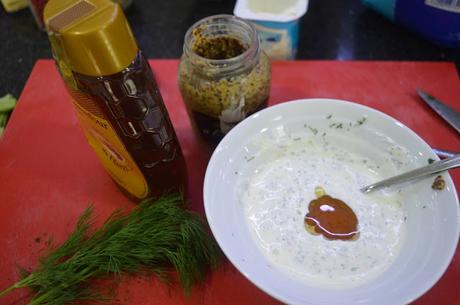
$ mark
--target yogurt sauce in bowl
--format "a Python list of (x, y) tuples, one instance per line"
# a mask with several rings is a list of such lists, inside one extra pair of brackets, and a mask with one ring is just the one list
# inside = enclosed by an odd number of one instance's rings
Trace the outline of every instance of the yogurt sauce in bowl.
[[(206, 214), (212, 232), (230, 262), (255, 285), (286, 304), (338, 305), (347, 304), (373, 305), (408, 304), (430, 289), (446, 270), (456, 250), (460, 230), (458, 197), (452, 180), (447, 173), (442, 175), (447, 184), (443, 191), (432, 190), (433, 179), (428, 178), (367, 194), (360, 193), (359, 189), (363, 186), (426, 164), (436, 157), (429, 146), (406, 126), (385, 114), (364, 106), (344, 101), (325, 99), (311, 99), (287, 102), (265, 109), (239, 123), (220, 143), (212, 155), (206, 171), (203, 194)], [(324, 232), (316, 236), (305, 224), (317, 206), (324, 213), (345, 205), (346, 215), (352, 215), (354, 219), (345, 226), (332, 226), (328, 224), (328, 228), (351, 230), (355, 236), (347, 240), (333, 240)], [(338, 201), (326, 202), (314, 190), (321, 186), (327, 195)]]
[[(341, 137), (341, 133), (330, 130), (327, 135), (307, 138), (288, 136), (281, 142), (276, 136), (268, 135), (259, 141), (260, 149), (257, 158), (264, 161), (241, 177), (239, 184), (240, 196), (249, 229), (259, 248), (272, 265), (293, 277), (315, 286), (337, 288), (349, 288), (360, 285), (373, 279), (387, 269), (398, 255), (406, 235), (405, 221), (406, 217), (402, 207), (403, 199), (396, 193), (377, 192), (372, 194), (364, 194), (359, 191), (360, 186), (368, 184), (379, 179), (377, 171), (380, 166), (370, 159), (343, 146), (345, 142)], [(315, 198), (315, 188), (319, 186), (324, 188), (327, 194), (344, 201), (354, 212), (358, 220), (359, 237), (355, 240), (330, 240), (321, 235), (314, 235), (308, 232), (304, 225), (304, 219), (309, 207), (309, 203)], [(321, 209), (332, 209), (324, 204)]]

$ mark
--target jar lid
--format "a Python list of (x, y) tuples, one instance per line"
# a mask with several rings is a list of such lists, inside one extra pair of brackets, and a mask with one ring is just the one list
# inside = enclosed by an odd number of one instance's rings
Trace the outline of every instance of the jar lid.
[(129, 66), (134, 59), (138, 51), (137, 44), (122, 10), (120, 6), (108, 0), (52, 0), (47, 3), (44, 12), (44, 20), (50, 39), (57, 60), (64, 60), (71, 70), (88, 76), (101, 76), (115, 74)]

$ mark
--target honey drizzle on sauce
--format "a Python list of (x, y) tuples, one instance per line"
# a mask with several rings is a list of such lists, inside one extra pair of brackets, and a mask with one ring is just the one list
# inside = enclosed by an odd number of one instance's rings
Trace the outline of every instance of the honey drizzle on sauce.
[(356, 215), (350, 207), (344, 201), (326, 195), (324, 191), (319, 192), (315, 190), (318, 197), (310, 202), (308, 212), (305, 217), (304, 221), (306, 230), (315, 235), (322, 234), (327, 240), (355, 240), (359, 237), (358, 224), (358, 220)]

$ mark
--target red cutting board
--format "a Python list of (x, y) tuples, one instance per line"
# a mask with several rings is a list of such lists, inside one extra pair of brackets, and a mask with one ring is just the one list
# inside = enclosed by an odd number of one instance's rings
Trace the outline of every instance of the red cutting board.
[[(17, 265), (30, 269), (34, 267), (47, 239), (52, 236), (57, 243), (62, 242), (72, 230), (78, 217), (89, 204), (93, 203), (99, 221), (105, 219), (115, 208), (133, 206), (119, 191), (101, 167), (86, 141), (80, 128), (65, 89), (52, 61), (42, 60), (37, 62), (25, 87), (0, 144), (0, 289), (6, 288), (18, 279)], [(415, 89), (422, 88), (460, 111), (460, 81), (454, 65), (450, 63), (430, 62), (351, 62), (329, 61), (273, 62), (273, 77), (270, 104), (301, 98), (324, 97), (349, 100), (375, 108), (396, 118), (418, 133), (425, 141), (436, 148), (460, 151), (460, 136), (416, 96)], [(195, 287), (190, 297), (185, 297), (179, 287), (168, 288), (155, 278), (126, 278), (120, 282), (117, 305), (184, 304), (230, 305), (237, 304), (280, 304), (254, 286), (226, 260), (204, 283)], [(178, 91), (176, 79), (178, 60), (155, 60), (151, 63), (185, 155), (189, 174), (189, 197), (194, 209), (203, 214), (202, 185), (209, 154), (191, 131), (190, 122)], [(460, 304), (460, 250), (456, 250), (455, 258), (440, 281), (414, 304)], [(27, 291), (15, 291), (1, 300), (0, 304), (27, 304)], [(460, 172), (453, 173), (457, 188), (460, 188)]]

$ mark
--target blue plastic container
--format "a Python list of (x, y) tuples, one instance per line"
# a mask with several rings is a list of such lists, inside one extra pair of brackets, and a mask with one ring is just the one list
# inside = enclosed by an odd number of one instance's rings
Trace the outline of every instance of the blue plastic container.
[(362, 0), (363, 4), (374, 9), (391, 20), (409, 29), (430, 41), (443, 47), (456, 48), (460, 48), (460, 0)]

